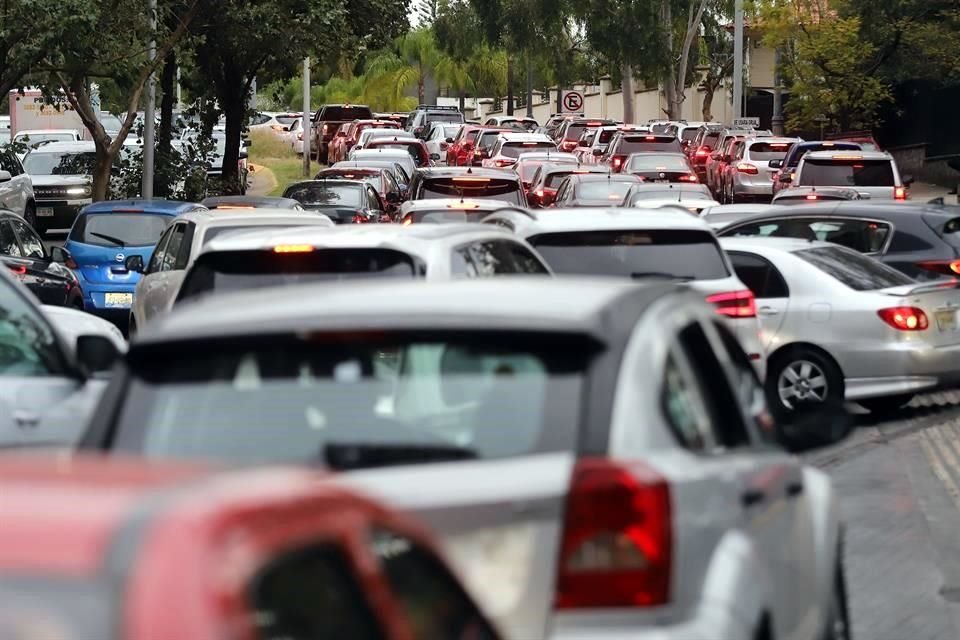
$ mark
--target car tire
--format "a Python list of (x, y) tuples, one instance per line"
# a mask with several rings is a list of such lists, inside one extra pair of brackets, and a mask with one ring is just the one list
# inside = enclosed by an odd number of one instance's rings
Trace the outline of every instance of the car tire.
[(895, 412), (906, 406), (915, 396), (915, 394), (909, 393), (858, 400), (857, 403), (872, 413), (881, 415)]
[(824, 635), (824, 640), (852, 640), (852, 632), (847, 595), (845, 574), (842, 563), (842, 557), (838, 555), (838, 558), (830, 604), (827, 617), (827, 624)]
[(841, 370), (831, 358), (822, 352), (809, 347), (792, 347), (775, 354), (769, 364), (765, 385), (769, 403), (774, 412), (780, 415), (790, 415), (797, 401), (810, 402), (842, 403), (844, 399), (844, 380)]
[(736, 204), (738, 201), (736, 196), (736, 192), (734, 190), (731, 184), (728, 197), (727, 204)]

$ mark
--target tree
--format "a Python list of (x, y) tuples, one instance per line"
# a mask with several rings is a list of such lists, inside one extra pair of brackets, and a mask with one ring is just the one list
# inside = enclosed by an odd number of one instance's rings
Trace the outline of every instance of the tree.
[(703, 121), (713, 121), (712, 103), (715, 94), (725, 80), (731, 77), (734, 59), (734, 43), (731, 35), (725, 27), (724, 14), (708, 12), (703, 17), (703, 34), (700, 40), (700, 47), (699, 56), (700, 66), (704, 71), (700, 86), (704, 92), (701, 114)]
[(668, 119), (675, 120), (680, 119), (691, 74), (691, 51), (700, 31), (704, 15), (707, 10), (709, 0), (662, 0), (662, 22), (665, 27), (663, 45), (670, 59), (665, 67), (664, 89), (667, 105), (665, 112)]
[(0, 7), (0, 96), (6, 97), (11, 90), (19, 88), (25, 76), (36, 70), (51, 49), (57, 45), (60, 32), (66, 30), (84, 30), (89, 32), (93, 25), (87, 0), (5, 0)]

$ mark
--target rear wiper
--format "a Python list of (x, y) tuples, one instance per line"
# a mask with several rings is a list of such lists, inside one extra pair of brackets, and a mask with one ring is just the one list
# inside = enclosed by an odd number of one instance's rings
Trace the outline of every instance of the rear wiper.
[(89, 232), (90, 235), (112, 242), (118, 245), (122, 248), (126, 246), (125, 241), (115, 237), (109, 235), (103, 234), (96, 232)]
[(425, 463), (477, 459), (478, 455), (474, 450), (456, 446), (436, 445), (397, 444), (343, 443), (330, 442), (324, 445), (322, 452), (322, 459), (329, 468), (339, 470), (351, 470)]
[(664, 272), (651, 271), (649, 272), (634, 272), (630, 274), (632, 278), (636, 279), (648, 277), (664, 278), (673, 280), (684, 281), (690, 281), (695, 279), (695, 276), (675, 274)]

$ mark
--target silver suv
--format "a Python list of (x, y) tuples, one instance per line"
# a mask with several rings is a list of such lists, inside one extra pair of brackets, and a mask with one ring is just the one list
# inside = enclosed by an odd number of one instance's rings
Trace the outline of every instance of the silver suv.
[(901, 176), (895, 160), (890, 153), (877, 151), (819, 151), (806, 154), (801, 160), (793, 180), (793, 186), (810, 187), (841, 187), (855, 189), (861, 197), (873, 200), (907, 200), (907, 188), (912, 182), (911, 176)]

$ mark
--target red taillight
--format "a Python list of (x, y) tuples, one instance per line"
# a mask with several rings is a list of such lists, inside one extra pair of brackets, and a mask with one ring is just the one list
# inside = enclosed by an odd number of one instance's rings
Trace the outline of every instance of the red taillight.
[(413, 223), (413, 219), (411, 217), (407, 217), (403, 219), (402, 224), (404, 226), (408, 226), (412, 224)]
[(718, 314), (733, 318), (743, 318), (756, 317), (757, 312), (754, 294), (749, 290), (739, 290), (741, 291), (725, 292), (710, 295), (706, 299), (707, 302), (713, 304)]
[(371, 221), (370, 217), (364, 213), (356, 213), (352, 218), (352, 223), (360, 224), (367, 223)]
[(544, 194), (544, 190), (542, 189), (540, 189), (535, 191), (535, 196), (538, 198), (543, 198)]
[(877, 312), (880, 318), (893, 328), (904, 331), (922, 331), (927, 329), (929, 325), (928, 318), (923, 310), (915, 307), (908, 307), (904, 306), (881, 309)]
[(8, 265), (9, 270), (16, 275), (26, 275), (26, 267), (22, 265)]
[(704, 157), (708, 156), (710, 151), (709, 148), (705, 147), (701, 147), (696, 150), (695, 155), (698, 157)]
[(297, 134), (297, 138), (300, 142), (301, 141), (303, 140), (303, 135), (301, 131), (300, 133)]
[(809, 194), (805, 196), (805, 200), (813, 201), (818, 199), (818, 196), (814, 194)]
[(741, 162), (736, 165), (737, 171), (741, 173), (753, 175), (757, 175), (758, 171), (757, 167), (753, 164)]
[(694, 174), (683, 175), (679, 176), (678, 180), (682, 182), (689, 182), (693, 183), (698, 182), (698, 177)]
[(598, 608), (652, 606), (666, 604), (669, 599), (672, 558), (672, 513), (669, 487), (663, 477), (648, 467), (635, 462), (625, 466), (603, 459), (581, 459), (576, 465), (566, 505), (557, 584), (556, 607), (564, 610)]
[(895, 193), (894, 191), (895, 200), (906, 200), (906, 191), (905, 187), (899, 186), (895, 188)]
[(616, 170), (619, 170), (623, 162), (623, 158), (619, 157), (614, 157), (612, 161), (613, 168)]
[(946, 261), (948, 260), (932, 260), (928, 261), (923, 261), (915, 263), (917, 267), (938, 273), (953, 276), (960, 275), (960, 260)]
[(515, 160), (499, 159), (495, 161), (496, 166), (501, 167), (509, 166), (513, 164), (514, 164)]

